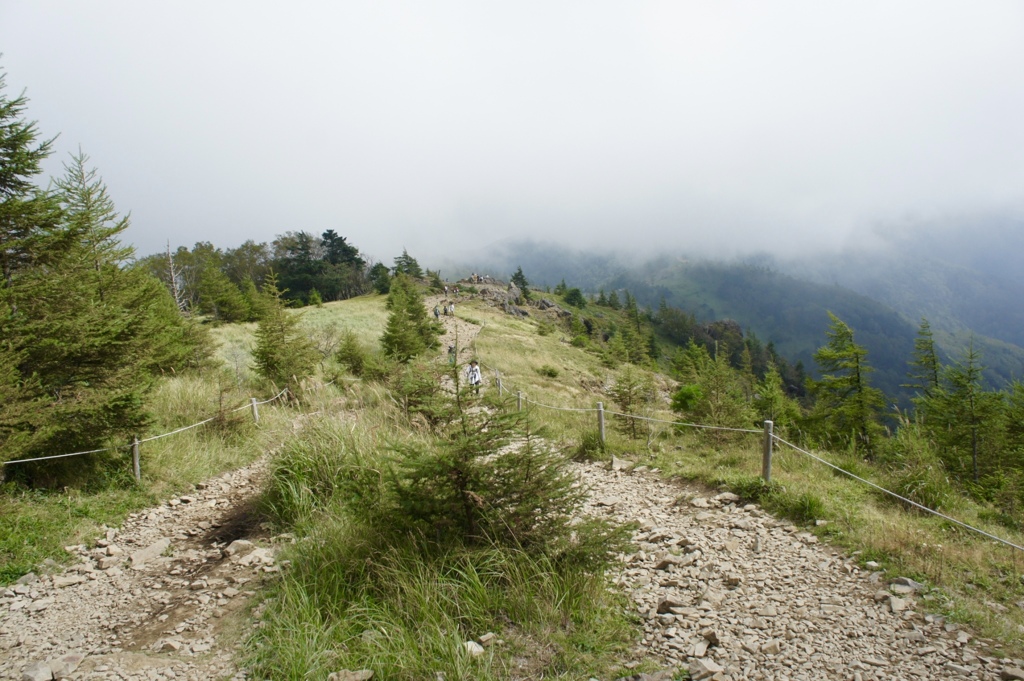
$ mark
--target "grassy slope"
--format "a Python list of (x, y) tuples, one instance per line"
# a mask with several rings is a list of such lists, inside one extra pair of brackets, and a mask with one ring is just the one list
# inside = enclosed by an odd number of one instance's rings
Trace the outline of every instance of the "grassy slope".
[[(775, 463), (776, 490), (760, 499), (767, 507), (803, 521), (826, 519), (830, 524), (814, 529), (825, 539), (883, 563), (891, 573), (906, 574), (939, 586), (926, 608), (950, 611), (1021, 654), (1024, 611), (1013, 604), (1024, 596), (1020, 580), (1024, 557), (933, 519), (901, 510), (855, 483), (833, 473), (797, 454), (780, 451)], [(124, 515), (214, 473), (245, 463), (279, 438), (292, 412), (264, 408), (265, 420), (259, 430), (240, 423), (236, 435), (223, 439), (201, 429), (161, 440), (144, 450), (143, 462), (146, 479), (141, 489), (129, 484), (98, 493), (83, 491), (44, 494), (7, 492), (0, 497), (0, 573), (7, 581), (47, 556), (60, 556), (60, 547), (93, 535), (101, 523), (117, 524)], [(459, 314), (485, 324), (474, 346), (485, 368), (501, 370), (505, 387), (523, 390), (532, 400), (558, 406), (592, 407), (598, 400), (612, 406), (602, 391), (613, 375), (596, 357), (562, 342), (563, 333), (538, 336), (534, 321), (513, 319), (475, 300), (460, 306)], [(678, 434), (659, 424), (651, 435), (651, 443), (627, 441), (609, 425), (609, 450), (657, 465), (668, 475), (731, 487), (747, 495), (757, 495), (760, 451), (757, 437), (717, 443), (691, 433)], [(153, 398), (154, 409), (164, 415), (154, 423), (153, 432), (163, 432), (216, 408), (218, 397), (217, 382), (178, 378), (167, 381)], [(368, 345), (378, 337), (385, 318), (381, 297), (369, 296), (308, 311), (305, 324), (335, 323), (352, 327)], [(571, 448), (596, 425), (593, 413), (538, 410), (539, 421), (551, 427), (553, 437)], [(963, 501), (954, 515), (1017, 543), (1024, 541), (1020, 535), (982, 520), (986, 510)], [(244, 352), (249, 332), (243, 326), (219, 329), (226, 351)], [(835, 462), (870, 478), (877, 475), (861, 462), (828, 455)], [(546, 364), (559, 370), (556, 378), (541, 375), (537, 370)], [(219, 381), (232, 385), (237, 378), (230, 368)], [(229, 398), (240, 402), (248, 393), (232, 391)], [(1005, 614), (990, 605), (991, 601), (1010, 608)]]
[[(67, 556), (62, 547), (87, 542), (100, 533), (103, 526), (119, 526), (127, 514), (152, 505), (162, 499), (181, 493), (199, 481), (245, 465), (286, 438), (296, 411), (274, 404), (260, 406), (261, 422), (257, 429), (246, 409), (221, 421), (141, 445), (142, 484), (137, 486), (131, 476), (131, 458), (127, 448), (110, 455), (99, 463), (97, 472), (79, 487), (60, 490), (23, 490), (10, 483), (0, 489), (0, 584), (7, 583), (36, 568), (45, 559), (63, 561)], [(150, 395), (148, 408), (154, 419), (149, 429), (142, 437), (163, 433), (204, 420), (222, 408), (230, 409), (247, 403), (250, 396), (269, 397), (264, 391), (253, 387), (249, 352), (254, 324), (224, 326), (214, 329), (218, 356), (225, 366), (207, 371), (203, 374), (168, 378)], [(342, 315), (331, 314), (340, 305), (336, 302), (304, 315), (304, 323), (314, 326), (325, 316), (339, 317), (342, 324), (351, 323), (368, 340), (382, 328), (381, 302), (378, 296), (347, 302)]]
[[(609, 450), (661, 468), (665, 475), (726, 487), (758, 500), (769, 509), (809, 526), (825, 540), (859, 553), (862, 561), (876, 560), (892, 574), (915, 577), (939, 588), (926, 599), (925, 610), (947, 612), (976, 626), (983, 635), (997, 639), (1019, 655), (1024, 649), (1024, 609), (1015, 604), (1024, 596), (1024, 554), (932, 517), (902, 509), (880, 494), (779, 444), (773, 473), (776, 486), (768, 493), (759, 486), (761, 444), (758, 436), (742, 436), (721, 443), (694, 432), (677, 433), (663, 425), (656, 425), (648, 449), (645, 442), (629, 441), (609, 426)], [(559, 332), (546, 337), (531, 335), (531, 322), (518, 321), (490, 309), (463, 308), (486, 323), (476, 345), (483, 364), (501, 371), (504, 382), (549, 405), (589, 407), (601, 399), (611, 408), (611, 401), (601, 394), (600, 386), (613, 380), (613, 372), (603, 368), (597, 358), (560, 341)], [(538, 410), (540, 424), (549, 424), (571, 448), (585, 432), (594, 429), (594, 415)], [(950, 511), (956, 518), (1023, 546), (1024, 535), (992, 522), (990, 509), (959, 499)], [(860, 460), (825, 452), (824, 457), (858, 475), (881, 482), (885, 478)], [(543, 377), (535, 370), (546, 363), (561, 369), (557, 379)], [(662, 410), (657, 416), (672, 420), (670, 412)], [(829, 523), (816, 528), (813, 521), (821, 519)]]
[[(347, 469), (352, 456), (364, 469), (383, 470), (388, 443), (422, 437), (377, 384), (360, 382), (344, 387), (344, 410), (323, 416), (285, 447), (276, 464), (274, 491), (282, 489), (298, 508), (318, 498), (316, 511), (299, 513), (288, 527), (299, 539), (288, 556), (293, 566), (270, 593), (263, 625), (250, 642), (249, 653), (255, 672), (286, 678), (321, 678), (334, 669), (372, 668), (382, 677), (401, 679), (431, 678), (440, 671), (449, 679), (487, 679), (547, 675), (581, 678), (609, 675), (626, 657), (635, 633), (624, 596), (607, 591), (604, 578), (501, 547), (464, 547), (446, 555), (426, 557), (412, 545), (381, 545), (381, 534), (352, 516), (345, 503), (334, 498), (311, 470), (325, 465), (332, 475)], [(530, 387), (532, 397), (558, 401), (590, 395), (581, 385), (598, 379), (599, 363), (559, 342), (557, 335), (541, 338), (530, 324), (499, 315), (477, 303), (460, 304), (459, 317), (476, 319), (486, 325), (474, 345), (477, 354), (505, 367), (506, 380), (532, 371), (536, 359), (579, 373), (578, 387), (545, 379)], [(381, 299), (359, 299), (323, 308), (311, 323), (363, 324), (355, 331), (372, 347), (386, 320)], [(504, 641), (476, 660), (465, 654), (462, 644), (491, 630)], [(276, 492), (267, 498), (274, 508), (282, 508)], [(516, 349), (512, 355), (502, 354), (502, 347)], [(493, 373), (486, 383), (493, 389)]]

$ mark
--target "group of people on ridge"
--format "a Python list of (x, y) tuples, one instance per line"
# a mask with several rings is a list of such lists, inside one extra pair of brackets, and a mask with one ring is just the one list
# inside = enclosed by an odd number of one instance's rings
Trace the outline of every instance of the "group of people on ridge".
[(439, 320), (442, 313), (446, 316), (455, 316), (455, 304), (446, 300), (443, 306), (435, 305), (433, 312), (436, 320)]

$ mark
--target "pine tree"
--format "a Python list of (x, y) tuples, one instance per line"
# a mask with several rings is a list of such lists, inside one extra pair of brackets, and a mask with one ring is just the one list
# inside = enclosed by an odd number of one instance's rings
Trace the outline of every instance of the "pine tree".
[(909, 363), (908, 377), (911, 382), (900, 386), (916, 391), (918, 399), (926, 399), (939, 387), (941, 367), (936, 350), (932, 331), (926, 318), (922, 318), (914, 345), (912, 359)]
[(256, 343), (253, 352), (253, 371), (279, 388), (286, 387), (293, 393), (297, 391), (301, 381), (311, 375), (315, 369), (317, 359), (316, 352), (306, 333), (299, 327), (300, 315), (287, 312), (283, 298), (283, 292), (278, 289), (276, 274), (271, 271), (263, 288), (263, 315), (258, 324), (255, 334)]
[[(933, 390), (923, 402), (926, 418), (925, 423), (928, 430), (939, 444), (948, 465), (955, 473), (969, 474), (976, 484), (984, 473), (993, 472), (999, 446), (998, 439), (1003, 409), (1001, 396), (997, 393), (986, 391), (982, 384), (982, 367), (980, 354), (974, 349), (973, 340), (956, 363), (943, 369), (940, 387)], [(965, 454), (969, 455), (970, 463), (969, 469), (962, 461)]]
[(815, 420), (826, 428), (825, 436), (834, 435), (844, 442), (851, 442), (871, 455), (876, 447), (875, 439), (881, 432), (879, 414), (885, 402), (882, 392), (869, 385), (868, 377), (872, 370), (866, 361), (867, 350), (855, 343), (853, 331), (841, 320), (829, 311), (831, 323), (826, 333), (829, 342), (815, 353), (814, 358), (823, 374), (820, 380), (809, 380), (808, 387), (816, 399), (813, 416)]
[(525, 294), (527, 291), (529, 283), (523, 272), (522, 267), (518, 266), (516, 271), (511, 278), (511, 282), (513, 283)]
[(627, 364), (620, 372), (615, 382), (609, 390), (609, 395), (624, 415), (617, 422), (620, 429), (632, 439), (639, 439), (640, 435), (648, 430), (645, 422), (631, 416), (643, 416), (649, 413), (657, 398), (655, 387), (652, 375)]
[(585, 307), (587, 303), (586, 299), (579, 288), (571, 288), (566, 291), (564, 295), (564, 299), (567, 305), (569, 305), (581, 309)]
[[(703, 347), (690, 343), (682, 358), (687, 382), (673, 397), (672, 404), (673, 409), (702, 424), (722, 427), (737, 428), (749, 427), (754, 420), (754, 415), (748, 403), (741, 374), (730, 366), (727, 352), (721, 352), (713, 359)], [(722, 436), (716, 434), (715, 439), (722, 440)]]
[(641, 321), (639, 308), (636, 300), (627, 289), (625, 293), (625, 302), (624, 306), (627, 316), (634, 325), (638, 334), (642, 333), (641, 326)]
[(511, 276), (511, 281), (520, 291), (524, 299), (530, 300), (529, 283), (522, 270), (521, 266), (518, 266), (516, 272)]
[(599, 294), (597, 300), (595, 304), (599, 306), (606, 307), (608, 306), (608, 301), (603, 288), (599, 290)]
[[(41, 162), (50, 155), (52, 140), (40, 141), (36, 123), (24, 120), (27, 98), (23, 95), (9, 100), (6, 95), (6, 74), (0, 69), (0, 274), (4, 288), (12, 286), (17, 270), (27, 267), (35, 261), (45, 259), (47, 253), (39, 247), (40, 235), (55, 228), (60, 218), (60, 209), (53, 193), (38, 190), (33, 179), (42, 173)], [(18, 311), (12, 307), (11, 315)]]
[(376, 263), (369, 269), (369, 275), (372, 286), (377, 293), (384, 295), (388, 294), (390, 290), (392, 277), (389, 269), (382, 263)]
[(199, 301), (198, 306), (199, 312), (209, 315), (214, 321), (230, 323), (246, 321), (251, 317), (252, 313), (250, 306), (242, 292), (215, 263), (206, 263), (201, 273), (198, 290)]
[(753, 404), (760, 421), (772, 420), (776, 434), (783, 436), (796, 424), (800, 416), (800, 409), (798, 404), (785, 393), (782, 377), (774, 363), (771, 363), (762, 380), (757, 384)]
[[(18, 431), (22, 455), (44, 450), (68, 451), (93, 447), (113, 436), (125, 439), (144, 428), (147, 418), (142, 403), (158, 372), (181, 369), (202, 361), (208, 348), (203, 332), (180, 316), (176, 305), (162, 285), (142, 269), (126, 266), (133, 251), (119, 243), (117, 237), (128, 225), (127, 217), (119, 217), (100, 177), (86, 166), (87, 157), (78, 153), (65, 166), (65, 176), (55, 181), (53, 198), (59, 203), (59, 222), (39, 225), (25, 233), (31, 259), (15, 270), (3, 290), (0, 305), (10, 312), (2, 322), (10, 356), (15, 356), (24, 399), (35, 406), (19, 420), (4, 416), (9, 431)], [(75, 464), (42, 465), (35, 469), (22, 467), (34, 480), (55, 482)]]
[(436, 349), (439, 345), (437, 339), (440, 331), (430, 320), (421, 295), (412, 279), (404, 274), (398, 274), (392, 281), (386, 305), (389, 312), (388, 320), (381, 342), (384, 354), (404, 363), (430, 349)]
[[(432, 441), (410, 441), (396, 448), (398, 454), (389, 480), (395, 493), (395, 508), (387, 513), (387, 523), (400, 532), (416, 535), (441, 546), (472, 544), (494, 544), (548, 557), (558, 562), (570, 561), (582, 569), (600, 568), (622, 544), (623, 532), (605, 521), (580, 521), (576, 518), (585, 494), (570, 471), (567, 459), (546, 444), (531, 422), (528, 412), (509, 409), (508, 402), (491, 401), (486, 409), (470, 408), (465, 389), (460, 387), (457, 367), (448, 371), (456, 389), (451, 392), (440, 388), (440, 375), (412, 366), (409, 370), (421, 374), (418, 405), (430, 412), (422, 415), (432, 422)], [(433, 389), (432, 398), (424, 393)]]
[(608, 297), (608, 306), (612, 309), (617, 310), (621, 309), (621, 304), (617, 292), (613, 290)]
[(409, 255), (405, 248), (400, 256), (396, 257), (394, 261), (394, 266), (393, 270), (395, 275), (403, 274), (414, 279), (422, 279), (424, 275), (422, 270), (416, 259)]

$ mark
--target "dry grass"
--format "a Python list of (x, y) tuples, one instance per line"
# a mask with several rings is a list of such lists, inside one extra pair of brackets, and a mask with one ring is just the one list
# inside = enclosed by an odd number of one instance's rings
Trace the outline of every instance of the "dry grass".
[[(923, 599), (924, 610), (945, 613), (976, 628), (980, 635), (1001, 643), (1008, 655), (1024, 656), (1024, 609), (1023, 554), (935, 517), (905, 508), (889, 498), (782, 445), (777, 445), (773, 462), (774, 492), (759, 500), (771, 511), (793, 517), (812, 512), (810, 527), (825, 541), (857, 554), (863, 563), (874, 559), (892, 576), (906, 575), (935, 587)], [(464, 313), (486, 323), (476, 342), (477, 353), (485, 367), (501, 370), (504, 384), (536, 401), (555, 406), (589, 408), (603, 400), (606, 409), (613, 407), (601, 388), (613, 381), (616, 372), (603, 366), (599, 358), (567, 344), (564, 331), (538, 336), (536, 321), (515, 319), (476, 300), (462, 306)], [(631, 441), (615, 431), (609, 420), (607, 451), (661, 468), (664, 475), (743, 492), (757, 489), (761, 463), (760, 436), (738, 436), (719, 443), (706, 434), (676, 431), (670, 426), (653, 424), (647, 440)], [(570, 449), (597, 426), (595, 415), (538, 409), (538, 418)], [(1023, 534), (984, 520), (984, 507), (965, 499), (956, 501), (955, 518), (1023, 546)], [(870, 466), (849, 456), (824, 453), (825, 459), (869, 479), (882, 480)], [(536, 370), (546, 364), (558, 369), (558, 378), (544, 376)], [(663, 404), (655, 417), (674, 420)], [(825, 526), (813, 526), (815, 518), (829, 521)]]

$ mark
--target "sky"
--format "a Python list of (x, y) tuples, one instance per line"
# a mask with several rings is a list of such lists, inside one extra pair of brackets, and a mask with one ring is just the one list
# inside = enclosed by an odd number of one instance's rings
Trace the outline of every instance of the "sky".
[(426, 259), (485, 249), (510, 239), (551, 240), (584, 248), (648, 253), (675, 250), (719, 255), (755, 251), (788, 253), (840, 248), (909, 224), (973, 224), (990, 216), (1024, 225), (1024, 6), (1017, 1), (779, 2), (531, 2), (186, 2), (0, 0), (0, 65), (7, 73), (7, 97), (26, 89), (29, 114), (45, 137), (58, 135), (47, 171), (55, 175), (78, 148), (91, 156), (120, 211), (132, 213), (126, 237), (143, 254), (206, 240), (226, 249), (249, 239), (268, 241), (287, 230), (336, 231), (371, 256), (388, 262), (404, 248)]

